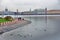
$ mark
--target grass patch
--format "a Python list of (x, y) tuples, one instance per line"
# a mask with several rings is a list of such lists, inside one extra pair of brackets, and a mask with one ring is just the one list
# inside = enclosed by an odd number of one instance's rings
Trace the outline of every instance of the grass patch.
[(0, 23), (5, 22), (7, 22), (10, 21), (3, 18), (1, 20), (0, 18)]
[(1, 16), (0, 18), (0, 23), (6, 22), (14, 20), (11, 16), (7, 16), (3, 18)]

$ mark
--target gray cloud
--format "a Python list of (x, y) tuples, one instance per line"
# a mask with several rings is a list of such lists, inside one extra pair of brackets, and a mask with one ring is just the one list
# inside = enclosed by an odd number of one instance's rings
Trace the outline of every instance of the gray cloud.
[(15, 12), (15, 9), (19, 9), (20, 11), (29, 10), (31, 7), (32, 9), (39, 8), (43, 8), (47, 7), (49, 9), (58, 9), (60, 4), (60, 2), (59, 4), (60, 0), (2, 0), (1, 3), (2, 9), (6, 7), (10, 9), (10, 10), (14, 10)]
[(60, 10), (60, 0), (57, 0), (57, 3), (51, 7), (51, 9), (55, 9)]

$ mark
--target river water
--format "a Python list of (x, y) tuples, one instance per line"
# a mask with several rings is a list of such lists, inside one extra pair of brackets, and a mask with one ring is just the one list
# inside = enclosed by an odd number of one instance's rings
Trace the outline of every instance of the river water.
[(47, 16), (41, 16), (43, 17), (39, 16), (40, 17), (24, 17), (25, 19), (31, 21), (33, 23), (26, 25), (23, 27), (18, 28), (9, 32), (7, 32), (1, 35), (0, 38), (3, 40), (60, 40), (60, 16), (49, 16), (45, 17)]

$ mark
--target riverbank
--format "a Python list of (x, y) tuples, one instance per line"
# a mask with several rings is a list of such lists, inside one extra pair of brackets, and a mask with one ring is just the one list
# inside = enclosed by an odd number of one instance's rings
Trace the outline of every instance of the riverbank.
[(25, 20), (19, 20), (18, 22), (17, 18), (14, 22), (13, 20), (12, 23), (8, 22), (8, 23), (1, 26), (0, 27), (0, 34), (10, 31), (23, 26), (31, 23), (31, 21)]

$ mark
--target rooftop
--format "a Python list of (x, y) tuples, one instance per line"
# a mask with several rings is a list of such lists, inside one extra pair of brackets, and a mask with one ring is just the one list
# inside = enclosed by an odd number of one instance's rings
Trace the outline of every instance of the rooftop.
[(46, 12), (51, 13), (60, 13), (60, 10), (49, 10)]

